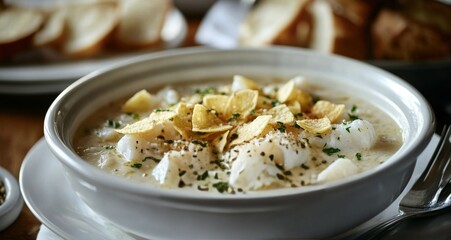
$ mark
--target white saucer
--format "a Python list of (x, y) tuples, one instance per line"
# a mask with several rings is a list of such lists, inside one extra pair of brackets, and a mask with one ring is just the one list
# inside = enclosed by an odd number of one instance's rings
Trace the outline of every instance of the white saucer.
[[(96, 59), (90, 59), (57, 63), (52, 63), (46, 64), (38, 63), (29, 65), (5, 66), (0, 66), (0, 93), (15, 94), (33, 94), (56, 93), (62, 90), (75, 80), (93, 71), (113, 65), (130, 58), (154, 51), (156, 50), (150, 50), (138, 52), (119, 54)], [(186, 20), (182, 14), (178, 9), (173, 9), (168, 16), (163, 27), (161, 35), (163, 43), (163, 49), (171, 49), (181, 46), (186, 37), (188, 28)]]
[[(60, 239), (58, 236), (64, 239), (136, 239), (136, 237), (127, 234), (99, 216), (86, 206), (70, 188), (69, 184), (64, 175), (64, 172), (59, 162), (51, 153), (44, 139), (40, 139), (28, 153), (23, 162), (21, 168), (19, 181), (23, 196), (26, 203), (29, 208), (33, 213), (45, 226), (40, 232), (38, 236), (38, 240), (51, 239)], [(405, 192), (409, 189), (425, 168), (439, 140), (438, 136), (434, 135), (426, 150), (419, 157), (412, 178), (406, 188)], [(343, 235), (343, 237), (351, 235), (376, 224), (397, 214), (400, 197), (394, 203), (381, 213), (365, 223)]]

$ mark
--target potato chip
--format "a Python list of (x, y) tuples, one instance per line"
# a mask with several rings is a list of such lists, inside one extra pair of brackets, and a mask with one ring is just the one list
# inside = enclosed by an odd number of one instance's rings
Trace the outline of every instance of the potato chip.
[(212, 144), (216, 152), (220, 153), (223, 152), (224, 149), (226, 144), (227, 144), (227, 138), (230, 131), (228, 131), (220, 135), (214, 139), (212, 140)]
[(298, 89), (296, 91), (296, 96), (295, 100), (299, 102), (301, 106), (301, 110), (305, 112), (310, 110), (312, 108), (313, 104), (313, 100), (312, 96), (308, 93)]
[(296, 98), (296, 90), (298, 90), (295, 86), (294, 82), (295, 81), (291, 80), (289, 81), (281, 87), (279, 89), (277, 93), (277, 99), (280, 103), (284, 103), (288, 101), (293, 100)]
[(287, 106), (294, 115), (299, 114), (297, 113), (301, 113), (301, 104), (297, 101), (291, 101), (286, 103)]
[(240, 90), (249, 89), (256, 90), (260, 90), (261, 88), (258, 84), (253, 81), (252, 80), (240, 75), (234, 75), (233, 78), (233, 82), (231, 88), (232, 92), (236, 92)]
[(196, 104), (194, 107), (192, 119), (192, 127), (193, 125), (192, 131), (197, 132), (220, 132), (228, 130), (233, 127), (229, 125), (224, 125), (220, 118), (215, 114), (214, 110), (207, 109), (206, 107), (200, 104)]
[(263, 115), (259, 116), (251, 122), (242, 126), (238, 128), (236, 133), (231, 134), (231, 138), (233, 138), (230, 144), (230, 146), (232, 146), (237, 145), (250, 140), (257, 137), (262, 133), (263, 133), (270, 121), (272, 117), (271, 115)]
[(213, 109), (217, 111), (220, 114), (224, 115), (226, 111), (227, 104), (229, 97), (224, 95), (206, 95), (203, 99), (203, 105), (208, 109)]
[(131, 112), (145, 112), (150, 110), (152, 106), (152, 97), (150, 93), (143, 89), (143, 90), (140, 91), (136, 93), (129, 99), (128, 99), (122, 107), (122, 111), (130, 113)]
[(118, 132), (124, 134), (131, 134), (129, 135), (137, 134), (142, 135), (150, 132), (158, 125), (162, 123), (171, 119), (173, 119), (176, 114), (175, 112), (171, 111), (159, 111), (155, 112), (152, 112), (149, 117), (143, 119), (139, 121), (129, 125), (121, 129), (115, 130)]
[(329, 118), (325, 117), (324, 118), (316, 119), (304, 119), (296, 121), (297, 126), (298, 125), (305, 130), (311, 133), (316, 134), (320, 134), (325, 133), (331, 131), (332, 126), (330, 121)]
[(294, 116), (293, 114), (288, 107), (284, 104), (280, 104), (267, 111), (266, 114), (268, 114), (272, 115), (272, 117), (270, 121), (270, 123), (274, 124), (278, 122), (280, 122), (284, 124), (291, 123), (294, 121)]
[(313, 115), (318, 118), (322, 118), (325, 117), (329, 118), (330, 122), (334, 122), (340, 117), (343, 112), (345, 108), (345, 105), (341, 104), (334, 104), (328, 101), (323, 100), (319, 100), (321, 101), (316, 102), (312, 108), (311, 113)]
[(258, 96), (256, 108), (261, 108), (268, 109), (273, 107), (273, 102), (275, 106), (275, 104), (279, 102), (278, 101), (264, 96)]
[(231, 117), (235, 114), (240, 114), (240, 119), (245, 119), (255, 108), (257, 104), (258, 95), (258, 91), (254, 90), (245, 89), (237, 92), (232, 95), (229, 99), (227, 104), (225, 117), (227, 119)]
[(176, 107), (175, 112), (178, 114), (174, 117), (173, 121), (174, 127), (181, 136), (182, 134), (183, 138), (188, 139), (192, 134), (192, 125), (191, 121), (192, 121), (193, 108), (183, 102), (180, 102)]

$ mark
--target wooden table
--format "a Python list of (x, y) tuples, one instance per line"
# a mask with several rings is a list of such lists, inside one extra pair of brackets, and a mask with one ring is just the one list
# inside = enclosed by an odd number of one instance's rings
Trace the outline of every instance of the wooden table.
[[(46, 110), (57, 95), (18, 96), (14, 95), (0, 95), (0, 165), (8, 170), (18, 179), (21, 164), (25, 156), (29, 150), (43, 135), (43, 122)], [(11, 226), (0, 233), (0, 239), (13, 239), (17, 240), (26, 239), (35, 239), (39, 230), (40, 223), (33, 215), (24, 203), (24, 207), (19, 217)], [(183, 46), (195, 46), (193, 38), (195, 32), (199, 24), (199, 19), (189, 20), (189, 34)], [(442, 112), (438, 117), (441, 124), (445, 121), (449, 121), (449, 114), (445, 117)]]

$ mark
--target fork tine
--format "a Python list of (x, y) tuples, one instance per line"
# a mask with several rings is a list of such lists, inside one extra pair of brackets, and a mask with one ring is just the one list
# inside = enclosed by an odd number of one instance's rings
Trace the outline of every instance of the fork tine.
[(401, 205), (414, 208), (430, 206), (435, 203), (441, 190), (446, 184), (451, 176), (451, 170), (450, 157), (449, 157), (451, 150), (449, 138), (451, 134), (451, 126), (444, 126), (439, 143), (426, 169), (410, 190), (401, 201)]
[(447, 151), (449, 157), (449, 140), (451, 132), (451, 125), (447, 126), (445, 125), (442, 131), (440, 139), (436, 149), (435, 150), (432, 156), (431, 160), (428, 164), (425, 171), (421, 177), (432, 174), (429, 172), (433, 171), (432, 165), (436, 164), (436, 162), (440, 159), (444, 159), (442, 158)]
[(445, 203), (451, 201), (451, 180), (449, 180), (445, 185), (440, 194), (438, 198), (438, 202), (442, 202)]

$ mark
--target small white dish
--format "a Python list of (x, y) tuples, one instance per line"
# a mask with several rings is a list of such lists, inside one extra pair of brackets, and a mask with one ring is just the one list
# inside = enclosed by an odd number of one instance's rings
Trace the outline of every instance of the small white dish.
[[(33, 213), (45, 226), (40, 232), (38, 236), (38, 240), (51, 239), (60, 239), (58, 237), (66, 239), (140, 239), (140, 238), (124, 232), (92, 211), (76, 194), (71, 188), (69, 183), (64, 175), (63, 167), (50, 151), (44, 139), (40, 139), (31, 149), (25, 158), (20, 171), (20, 184), (26, 204)], [(423, 153), (419, 155), (413, 175), (406, 188), (399, 198), (395, 201), (385, 210), (373, 218), (354, 229), (339, 236), (341, 238), (349, 237), (363, 230), (392, 217), (397, 214), (399, 201), (405, 193), (412, 185), (415, 180), (419, 177), (426, 166), (438, 142), (439, 137), (435, 134), (431, 141)]]
[(19, 187), (17, 181), (14, 176), (5, 169), (0, 166), (0, 182), (3, 182), (6, 191), (6, 195), (5, 200), (0, 206), (0, 231), (1, 231), (9, 226), (16, 220), (20, 213), (22, 209), (23, 205), (23, 201)]

